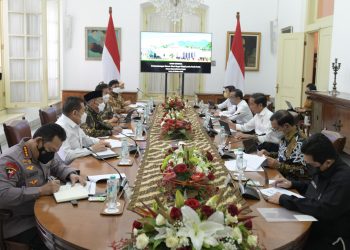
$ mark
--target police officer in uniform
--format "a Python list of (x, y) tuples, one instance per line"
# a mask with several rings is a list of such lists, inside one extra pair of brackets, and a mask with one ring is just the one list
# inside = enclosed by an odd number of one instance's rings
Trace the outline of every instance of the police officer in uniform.
[(111, 124), (104, 122), (101, 116), (103, 111), (105, 107), (105, 104), (102, 97), (102, 91), (94, 91), (87, 93), (84, 97), (86, 104), (86, 112), (87, 114), (86, 123), (81, 125), (81, 127), (88, 136), (95, 137), (110, 136), (114, 133), (117, 133), (123, 130), (119, 127), (113, 127)]
[[(79, 182), (85, 185), (85, 178), (78, 175), (78, 171), (64, 164), (56, 153), (59, 149), (66, 138), (66, 134), (63, 128), (56, 124), (47, 124), (38, 129), (32, 138), (23, 138), (20, 143), (10, 148), (0, 156), (0, 209), (8, 209), (12, 211), (13, 216), (4, 222), (4, 238), (12, 241), (19, 242), (29, 245), (32, 249), (47, 249), (41, 239), (37, 229), (34, 214), (34, 206), (35, 200), (42, 196), (51, 195), (59, 190), (59, 180), (64, 181), (69, 181), (73, 183)], [(59, 179), (54, 181), (48, 181), (51, 175)]]

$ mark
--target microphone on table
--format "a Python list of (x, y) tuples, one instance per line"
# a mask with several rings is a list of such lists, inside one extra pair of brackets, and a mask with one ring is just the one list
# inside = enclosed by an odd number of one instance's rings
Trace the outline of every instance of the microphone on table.
[(135, 146), (129, 146), (129, 153), (134, 154), (139, 153), (137, 154), (141, 155), (140, 148), (136, 140), (130, 136), (124, 133), (120, 132), (118, 133), (122, 135), (123, 135), (128, 138), (132, 140), (134, 142)]
[(123, 121), (123, 122), (128, 123), (132, 122), (131, 121), (131, 118), (132, 114), (136, 111), (137, 113), (137, 110), (135, 109), (131, 109), (127, 114)]
[(137, 88), (137, 92), (142, 92), (140, 93), (146, 94), (139, 88)]
[[(121, 192), (124, 188), (127, 182), (128, 182), (126, 177), (124, 178), (121, 174), (118, 169), (111, 164), (102, 157), (100, 158), (98, 159), (100, 159), (110, 167), (118, 173), (120, 180), (120, 181), (122, 185), (124, 181), (124, 186), (120, 185), (120, 190)], [(96, 152), (89, 147), (82, 147), (85, 148), (91, 152), (95, 155), (97, 155), (97, 152)], [(126, 181), (123, 180), (126, 179)]]

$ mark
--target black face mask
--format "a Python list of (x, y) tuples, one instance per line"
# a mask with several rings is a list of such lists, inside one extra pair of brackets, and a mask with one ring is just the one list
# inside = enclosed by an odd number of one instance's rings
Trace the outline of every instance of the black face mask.
[(38, 148), (39, 154), (38, 161), (44, 164), (48, 163), (50, 161), (54, 158), (55, 152), (47, 152), (44, 147), (39, 148), (41, 149)]
[(317, 168), (310, 165), (311, 164), (306, 164), (306, 167), (307, 171), (311, 177), (312, 176), (316, 174), (319, 174), (321, 172), (319, 167), (317, 167)]

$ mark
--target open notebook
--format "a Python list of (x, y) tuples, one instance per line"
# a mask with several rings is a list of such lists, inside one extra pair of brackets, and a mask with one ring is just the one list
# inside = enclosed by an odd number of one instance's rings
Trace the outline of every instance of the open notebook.
[(76, 183), (73, 187), (69, 182), (64, 185), (61, 186), (58, 192), (54, 193), (54, 197), (57, 203), (65, 202), (73, 200), (86, 199), (90, 195), (94, 195), (95, 193), (96, 187), (96, 183), (94, 182), (90, 182), (88, 181), (84, 187), (80, 183)]

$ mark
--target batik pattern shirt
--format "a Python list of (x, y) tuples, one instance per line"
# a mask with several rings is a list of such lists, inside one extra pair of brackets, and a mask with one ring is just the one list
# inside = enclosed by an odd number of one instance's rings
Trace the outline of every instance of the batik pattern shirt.
[(292, 180), (307, 179), (309, 178), (309, 174), (307, 171), (306, 165), (304, 161), (304, 156), (301, 151), (302, 145), (306, 137), (303, 133), (298, 130), (290, 136), (284, 136), (281, 140), (279, 146), (279, 150), (276, 156), (278, 161), (279, 161), (279, 165), (277, 169), (281, 172), (281, 174), (287, 178)]
[(103, 121), (103, 120), (100, 113), (98, 113), (91, 108), (91, 107), (87, 106), (86, 109), (87, 116), (86, 121), (86, 123), (82, 124), (81, 127), (88, 136), (95, 137), (108, 136), (112, 135), (112, 133), (113, 127), (109, 124)]
[(111, 94), (108, 104), (109, 104), (111, 108), (114, 113), (119, 113), (117, 114), (123, 113), (125, 112), (124, 101), (121, 95), (122, 94), (112, 93)]

